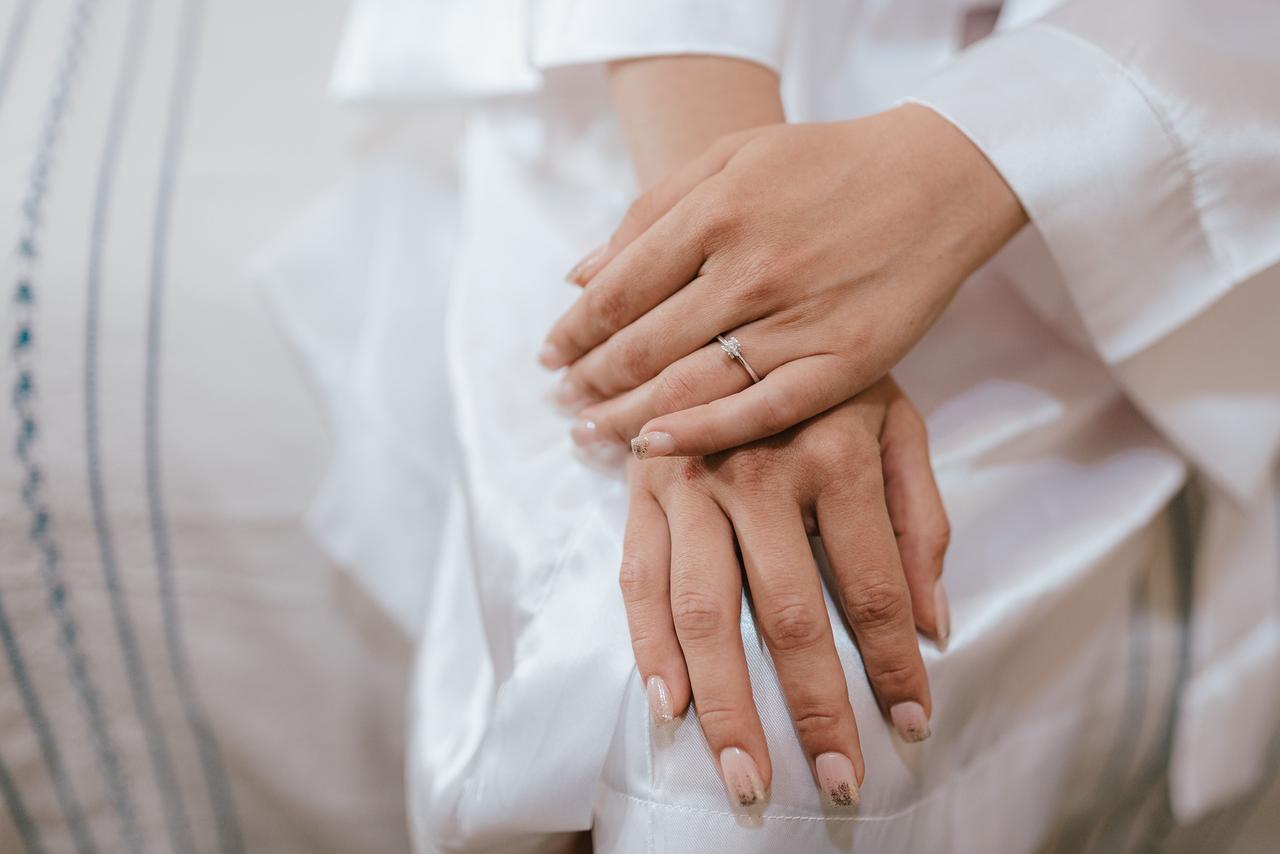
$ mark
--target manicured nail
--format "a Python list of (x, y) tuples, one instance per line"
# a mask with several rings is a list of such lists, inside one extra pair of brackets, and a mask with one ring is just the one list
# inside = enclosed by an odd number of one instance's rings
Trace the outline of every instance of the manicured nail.
[(653, 722), (659, 726), (671, 723), (674, 718), (672, 699), (667, 684), (660, 676), (655, 675), (649, 677), (646, 683), (646, 690)]
[(608, 244), (602, 244), (591, 251), (572, 267), (565, 277), (566, 282), (571, 284), (582, 285), (586, 284), (585, 273), (603, 257), (607, 249)]
[(594, 420), (579, 417), (571, 429), (571, 437), (576, 444), (583, 447), (599, 444), (604, 440)]
[(765, 795), (762, 780), (755, 762), (746, 752), (736, 747), (727, 747), (720, 753), (720, 761), (724, 782), (732, 799), (741, 806), (751, 806), (764, 800)]
[(567, 412), (575, 414), (585, 406), (594, 401), (591, 396), (584, 387), (566, 375), (557, 385), (554, 394), (555, 403)]
[(935, 584), (934, 596), (935, 624), (937, 635), (937, 645), (940, 650), (945, 650), (948, 644), (951, 631), (949, 601), (942, 583), (940, 581)]
[(558, 346), (548, 340), (542, 346), (539, 352), (538, 359), (539, 363), (549, 370), (554, 370), (564, 366), (568, 362), (564, 354)]
[(636, 437), (631, 440), (631, 448), (634, 455), (641, 460), (651, 457), (659, 457), (671, 455), (676, 449), (673, 437), (669, 434), (662, 432), (649, 432)]
[(929, 723), (922, 705), (913, 701), (907, 701), (893, 705), (890, 710), (890, 716), (894, 727), (903, 741), (910, 743), (920, 742), (928, 738), (931, 733)]
[(815, 761), (815, 766), (820, 785), (832, 805), (838, 807), (856, 807), (860, 802), (860, 796), (853, 765), (849, 758), (838, 752), (827, 752), (818, 756)]

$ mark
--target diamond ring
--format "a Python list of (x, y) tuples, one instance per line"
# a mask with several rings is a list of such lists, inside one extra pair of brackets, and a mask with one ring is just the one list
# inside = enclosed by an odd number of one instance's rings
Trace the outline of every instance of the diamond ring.
[(722, 350), (731, 358), (739, 363), (746, 371), (750, 377), (753, 383), (758, 383), (760, 378), (747, 361), (742, 354), (740, 342), (735, 337), (731, 336), (717, 335), (716, 338), (720, 345)]

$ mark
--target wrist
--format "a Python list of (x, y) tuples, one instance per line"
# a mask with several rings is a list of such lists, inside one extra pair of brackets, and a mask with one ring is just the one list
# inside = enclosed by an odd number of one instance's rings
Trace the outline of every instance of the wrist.
[(925, 106), (909, 103), (894, 108), (881, 115), (893, 122), (893, 136), (902, 142), (898, 147), (899, 155), (908, 159), (903, 165), (904, 174), (914, 176), (923, 209), (937, 212), (939, 237), (954, 244), (966, 276), (987, 261), (1028, 223), (1028, 216), (1016, 194), (984, 153), (962, 132), (943, 116)]
[(714, 141), (728, 134), (785, 120), (776, 73), (751, 61), (723, 57), (689, 55), (685, 56), (651, 57), (612, 63), (609, 67), (611, 92), (642, 189), (647, 188), (705, 151)]

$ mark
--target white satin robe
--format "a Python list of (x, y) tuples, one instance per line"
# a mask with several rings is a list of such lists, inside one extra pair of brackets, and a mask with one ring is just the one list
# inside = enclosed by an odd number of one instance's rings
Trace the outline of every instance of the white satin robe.
[[(1280, 14), (1266, 2), (1104, 2), (1006, 4), (995, 35), (960, 53), (967, 3), (948, 1), (510, 0), (357, 1), (334, 76), (338, 95), (373, 106), (361, 170), (263, 263), (263, 277), (334, 418), (335, 462), (311, 519), (313, 530), (421, 638), (407, 776), (419, 850), (527, 851), (562, 848), (569, 832), (593, 826), (598, 851), (869, 851), (1194, 850), (1211, 833), (1215, 850), (1260, 850), (1276, 832), (1274, 776), (1280, 701), (1280, 577), (1275, 459), (1280, 429)], [(935, 466), (954, 529), (945, 575), (954, 614), (950, 649), (922, 645), (934, 696), (933, 738), (916, 746), (896, 742), (876, 709), (851, 640), (836, 631), (868, 767), (861, 808), (853, 815), (825, 809), (797, 744), (766, 653), (745, 608), (741, 629), (775, 768), (768, 807), (750, 816), (729, 805), (692, 714), (671, 735), (651, 732), (615, 582), (627, 502), (619, 475), (584, 465), (547, 398), (554, 382), (533, 360), (547, 326), (575, 297), (562, 272), (611, 230), (635, 189), (603, 85), (603, 59), (689, 52), (745, 57), (779, 70), (791, 120), (851, 118), (912, 98), (940, 112), (982, 148), (1021, 198), (1034, 223), (968, 283), (941, 320), (895, 373), (929, 421)]]

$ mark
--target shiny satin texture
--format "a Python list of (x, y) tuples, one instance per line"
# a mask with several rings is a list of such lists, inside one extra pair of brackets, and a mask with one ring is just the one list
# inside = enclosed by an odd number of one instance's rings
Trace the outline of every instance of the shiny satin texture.
[[(277, 276), (273, 294), (346, 425), (314, 527), (329, 547), (393, 541), (400, 549), (347, 548), (348, 563), (420, 638), (408, 774), (418, 850), (537, 851), (566, 847), (572, 831), (593, 827), (597, 850), (1123, 851), (1131, 847), (1192, 845), (1179, 825), (1229, 803), (1233, 829), (1214, 850), (1246, 850), (1275, 829), (1254, 812), (1268, 778), (1280, 688), (1274, 459), (1280, 416), (1280, 336), (1274, 336), (1280, 187), (1265, 164), (1280, 118), (1257, 90), (1278, 61), (1235, 28), (1203, 23), (1211, 4), (1180, 3), (1169, 17), (1147, 1), (1112, 16), (1110, 4), (1007, 4), (995, 35), (957, 57), (966, 5), (958, 2), (528, 2), (415, 3), (371, 0), (356, 3), (333, 83), (340, 97), (405, 103), (382, 108), (406, 125), (434, 119), (433, 155), (416, 153), (413, 133), (374, 146), (369, 177), (336, 194), (296, 237), (288, 255), (320, 278)], [(945, 654), (922, 642), (934, 694), (933, 738), (917, 746), (895, 742), (867, 687), (855, 646), (832, 609), (868, 768), (859, 811), (842, 815), (823, 806), (745, 602), (741, 629), (775, 769), (769, 803), (757, 814), (729, 806), (694, 716), (658, 733), (649, 726), (616, 582), (626, 504), (619, 468), (576, 453), (535, 356), (546, 328), (575, 297), (562, 272), (606, 235), (635, 191), (604, 89), (601, 60), (682, 51), (746, 57), (780, 70), (791, 119), (851, 118), (911, 98), (947, 116), (984, 150), (1028, 207), (1034, 223), (973, 278), (895, 375), (928, 419), (935, 467), (954, 530), (945, 576), (952, 600), (953, 639)], [(367, 262), (343, 267), (343, 232), (369, 221), (395, 223), (396, 239), (360, 242)], [(343, 343), (353, 358), (336, 358), (315, 333), (356, 310), (366, 331)], [(403, 221), (457, 239), (428, 254)], [(412, 312), (429, 294), (447, 294), (444, 312)], [(417, 620), (413, 579), (425, 584), (426, 619)], [(323, 269), (368, 272), (340, 280)]]

